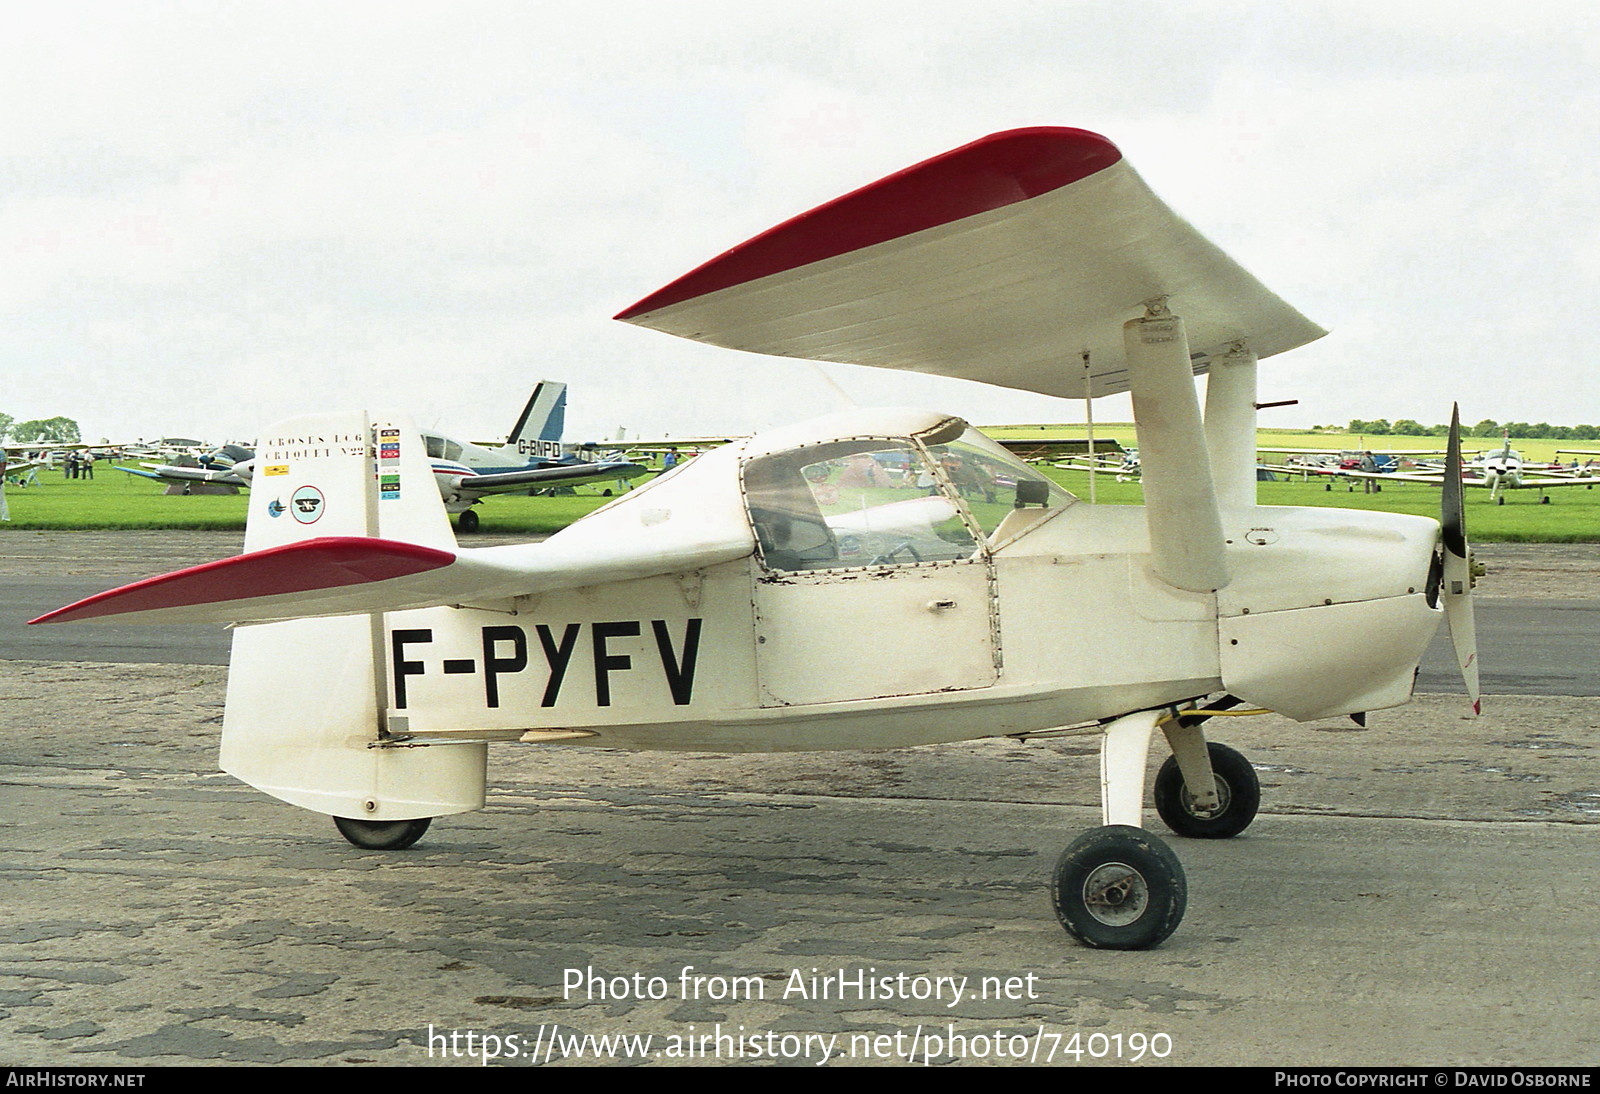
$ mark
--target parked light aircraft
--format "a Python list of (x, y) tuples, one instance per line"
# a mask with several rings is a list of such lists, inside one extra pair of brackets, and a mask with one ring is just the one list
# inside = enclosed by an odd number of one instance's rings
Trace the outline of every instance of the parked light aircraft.
[(38, 471), (49, 468), (61, 468), (71, 452), (91, 454), (96, 460), (109, 458), (118, 447), (108, 443), (36, 441), (1, 445), (6, 457), (6, 477), (22, 485), (38, 484)]
[(1069, 470), (1083, 470), (1093, 474), (1112, 474), (1120, 483), (1139, 479), (1141, 469), (1139, 454), (1137, 449), (1123, 451), (1120, 456), (1081, 456), (1066, 462), (1058, 462), (1054, 466)]
[[(108, 618), (236, 623), (221, 766), (269, 795), (328, 814), (358, 846), (398, 849), (420, 838), (432, 818), (482, 807), (489, 742), (563, 742), (621, 748), (744, 751), (892, 747), (963, 739), (1091, 734), (1101, 742), (1104, 824), (1071, 843), (1056, 866), (1051, 895), (1064, 928), (1090, 946), (1137, 949), (1161, 943), (1185, 914), (1185, 872), (1167, 843), (1142, 827), (1146, 753), (1158, 727), (1174, 752), (1154, 782), (1156, 810), (1178, 835), (1222, 839), (1252, 823), (1260, 791), (1249, 761), (1203, 735), (1206, 719), (1255, 707), (1307, 721), (1405, 704), (1436, 626), (1447, 617), (1475, 707), (1477, 670), (1460, 488), (1444, 491), (1442, 522), (1388, 513), (1257, 506), (1255, 496), (1256, 363), (1324, 334), (1161, 204), (1105, 138), (1076, 129), (1034, 128), (991, 135), (846, 195), (727, 252), (621, 313), (620, 319), (734, 348), (959, 376), (1070, 398), (1132, 391), (1143, 473), (1143, 507), (1084, 505), (952, 415), (914, 410), (855, 410), (734, 442), (661, 476), (540, 543), (472, 549), (455, 545), (417, 432), (400, 415), (314, 414), (266, 430), (257, 460), (286, 467), (277, 489), (253, 496), (244, 554), (93, 596), (34, 622)], [(1193, 376), (1209, 371), (1203, 413)]]
[(243, 445), (227, 444), (213, 448), (206, 448), (197, 455), (184, 454), (167, 463), (142, 462), (138, 469), (115, 464), (115, 469), (125, 473), (165, 483), (172, 487), (168, 492), (190, 493), (200, 486), (208, 492), (237, 493), (238, 489), (249, 485), (251, 467), (254, 455), (253, 449)]
[(1264, 464), (1273, 469), (1300, 474), (1339, 474), (1346, 470), (1359, 470), (1363, 456), (1370, 456), (1378, 473), (1386, 475), (1416, 465), (1435, 466), (1447, 453), (1441, 449), (1321, 449), (1290, 447), (1257, 447)]
[[(486, 496), (598, 483), (624, 483), (648, 473), (646, 468), (627, 459), (578, 457), (565, 454), (562, 442), (566, 401), (566, 384), (545, 381), (537, 385), (503, 445), (474, 444), (429, 431), (421, 434), (436, 485), (449, 513), (456, 516), (457, 528), (467, 534), (481, 527), (475, 507)], [(254, 461), (254, 453), (235, 445), (194, 459), (195, 466), (145, 464), (143, 471), (119, 466), (118, 470), (182, 486), (201, 483), (248, 487), (259, 473), (264, 484), (286, 473), (286, 464)]]
[(565, 453), (562, 442), (566, 402), (566, 383), (545, 381), (538, 383), (503, 445), (480, 445), (429, 432), (421, 434), (434, 478), (449, 513), (456, 516), (457, 527), (463, 534), (477, 531), (481, 523), (474, 508), (486, 496), (603, 483), (622, 485), (649, 472), (647, 468), (630, 460), (601, 457), (587, 460)]
[[(1558, 449), (1555, 454), (1558, 468), (1563, 455), (1574, 457), (1571, 463), (1562, 468), (1567, 475), (1591, 475), (1600, 474), (1600, 451), (1584, 449)], [(1552, 473), (1557, 469), (1552, 468)], [(1577, 457), (1583, 457), (1580, 461)]]
[[(1541, 504), (1551, 500), (1543, 491), (1557, 487), (1584, 486), (1591, 488), (1600, 482), (1600, 476), (1580, 474), (1568, 469), (1529, 468), (1521, 454), (1512, 448), (1507, 436), (1501, 449), (1481, 454), (1453, 474), (1467, 487), (1489, 489), (1491, 501), (1501, 505), (1505, 504), (1504, 490), (1539, 489)], [(1311, 469), (1313, 473), (1332, 474), (1347, 478), (1419, 483), (1438, 486), (1453, 477), (1446, 465), (1435, 465), (1408, 471), (1365, 471), (1357, 469)]]
[(5, 477), (19, 485), (37, 483), (37, 471), (48, 466), (48, 458), (23, 448), (16, 449), (17, 455), (13, 456), (9, 446), (4, 449)]

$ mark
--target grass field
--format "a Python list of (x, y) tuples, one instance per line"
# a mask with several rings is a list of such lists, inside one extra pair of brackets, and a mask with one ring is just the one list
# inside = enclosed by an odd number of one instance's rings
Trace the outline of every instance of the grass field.
[[(1491, 504), (1487, 489), (1467, 490), (1465, 517), (1468, 536), (1473, 542), (1600, 542), (1600, 490), (1565, 488), (1549, 492), (1552, 502), (1540, 505), (1538, 491), (1526, 490), (1507, 492), (1505, 505)], [(1256, 495), (1261, 505), (1333, 507), (1403, 513), (1439, 519), (1440, 489), (1422, 484), (1384, 483), (1381, 492), (1368, 494), (1358, 482), (1351, 491), (1344, 482), (1334, 482), (1330, 491), (1323, 482), (1258, 482)], [(1139, 504), (1143, 494), (1137, 483), (1116, 483), (1111, 476), (1102, 475), (1096, 489), (1099, 503)], [(1087, 472), (1057, 472), (1058, 481), (1080, 497), (1088, 497)]]
[[(59, 471), (39, 473), (40, 486), (6, 488), (12, 522), (0, 524), (0, 536), (7, 530), (138, 529), (244, 529), (248, 495), (167, 495), (162, 485), (138, 477), (98, 469), (94, 480), (66, 480)], [(552, 497), (505, 496), (493, 498), (478, 507), (483, 531), (541, 533), (555, 532), (612, 499), (594, 493)]]
[[(243, 529), (247, 496), (170, 496), (159, 484), (102, 468), (94, 480), (67, 480), (58, 472), (40, 472), (40, 486), (6, 489), (12, 520), (0, 526), (0, 532), (35, 529)], [(1552, 489), (1549, 504), (1541, 504), (1538, 490), (1507, 492), (1505, 505), (1491, 504), (1486, 489), (1466, 491), (1468, 536), (1479, 542), (1600, 542), (1600, 491), (1581, 488)], [(1258, 483), (1258, 500), (1265, 505), (1328, 506), (1438, 516), (1439, 490), (1420, 484), (1384, 483), (1381, 492), (1367, 494), (1359, 484), (1285, 481)], [(552, 533), (610, 500), (593, 493), (553, 497), (495, 497), (478, 506), (484, 532)], [(1360, 439), (1344, 435), (1263, 431), (1258, 438), (1262, 445), (1343, 449), (1361, 447)], [(1117, 483), (1112, 475), (1101, 475), (1095, 487), (1096, 501), (1106, 504), (1139, 504), (1143, 493), (1138, 483)], [(998, 436), (1082, 436), (1082, 426), (999, 426), (988, 431)], [(1089, 497), (1088, 473), (1061, 471), (1051, 473), (1068, 489), (1082, 498)], [(1562, 441), (1517, 443), (1516, 447), (1531, 459), (1549, 459)], [(1129, 446), (1135, 445), (1131, 424), (1097, 425), (1097, 436), (1114, 438)], [(1393, 437), (1372, 448), (1426, 448), (1436, 446), (1438, 439)]]
[[(1346, 450), (1426, 450), (1444, 452), (1444, 437), (1397, 435), (1369, 436), (1341, 433), (1278, 429), (1261, 429), (1257, 435), (1257, 447)], [(1024, 439), (1041, 436), (1079, 438), (1085, 436), (1085, 426), (1078, 425), (1013, 425), (984, 427), (984, 432), (999, 439)], [(1592, 442), (1532, 439), (1512, 441), (1512, 447), (1531, 463), (1553, 461), (1557, 449), (1579, 449), (1600, 450), (1600, 443)], [(1095, 437), (1113, 439), (1128, 447), (1137, 447), (1134, 426), (1130, 423), (1096, 423)], [(1478, 452), (1498, 451), (1503, 443), (1502, 438), (1462, 437), (1463, 455), (1468, 459)]]
[[(1493, 504), (1486, 489), (1470, 488), (1465, 491), (1468, 537), (1479, 542), (1600, 542), (1600, 491), (1575, 486), (1548, 490), (1549, 504), (1540, 503), (1541, 492), (1529, 489), (1505, 492), (1505, 505)], [(1388, 482), (1376, 493), (1366, 493), (1361, 482), (1259, 482), (1257, 494), (1259, 504), (1364, 509), (1439, 517), (1439, 488), (1420, 484)], [(1406, 436), (1362, 437), (1350, 434), (1286, 430), (1260, 430), (1256, 442), (1262, 447), (1344, 450), (1442, 450), (1443, 438)], [(1084, 426), (1016, 425), (985, 428), (985, 432), (998, 438), (1084, 437)], [(1142, 491), (1136, 483), (1117, 483), (1112, 475), (1101, 475), (1096, 486), (1096, 501), (1112, 504), (1141, 504)], [(1512, 443), (1528, 462), (1553, 461), (1557, 448), (1600, 448), (1580, 441), (1531, 440)], [(1132, 423), (1096, 424), (1096, 439), (1110, 438), (1129, 448), (1138, 446)], [(1057, 480), (1079, 497), (1089, 496), (1088, 473), (1056, 472)], [(1503, 442), (1484, 438), (1463, 438), (1463, 453), (1498, 450)]]

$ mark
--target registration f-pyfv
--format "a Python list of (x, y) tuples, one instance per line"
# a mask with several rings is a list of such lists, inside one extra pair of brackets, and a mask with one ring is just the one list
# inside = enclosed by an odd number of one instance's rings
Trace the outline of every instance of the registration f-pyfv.
[[(1147, 751), (1159, 727), (1174, 753), (1154, 782), (1156, 810), (1181, 837), (1228, 838), (1252, 823), (1260, 795), (1252, 765), (1201, 727), (1216, 712), (1261, 708), (1306, 721), (1405, 704), (1423, 651), (1447, 616), (1476, 703), (1469, 569), (1458, 488), (1445, 496), (1444, 519), (1255, 505), (1256, 363), (1323, 334), (1170, 211), (1103, 137), (1076, 129), (1034, 128), (994, 134), (864, 187), (738, 246), (621, 313), (622, 320), (742, 350), (944, 374), (1071, 398), (1131, 391), (1144, 476), (1144, 507), (1085, 505), (948, 413), (856, 410), (727, 445), (623, 497), (540, 544), (458, 548), (414, 428), (390, 413), (316, 414), (265, 431), (261, 456), (290, 469), (276, 489), (253, 496), (243, 555), (112, 590), (42, 618), (236, 622), (221, 754), (222, 769), (284, 801), (332, 815), (351, 842), (374, 848), (409, 846), (433, 819), (483, 805), (488, 744), (561, 742), (641, 749), (753, 751), (865, 748), (1079, 732), (1101, 739), (1104, 823), (1070, 844), (1055, 869), (1051, 896), (1063, 926), (1088, 945), (1140, 949), (1168, 938), (1186, 909), (1186, 877), (1172, 849), (1142, 826)], [(1194, 380), (1209, 372), (1203, 406)]]

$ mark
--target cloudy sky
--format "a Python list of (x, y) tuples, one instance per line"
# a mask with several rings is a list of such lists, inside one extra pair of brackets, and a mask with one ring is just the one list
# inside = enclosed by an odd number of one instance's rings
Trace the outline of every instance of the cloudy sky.
[[(0, 407), (18, 420), (69, 415), (92, 437), (248, 438), (274, 419), (308, 409), (398, 405), (423, 424), (473, 438), (503, 436), (536, 379), (570, 382), (569, 437), (751, 431), (859, 402), (923, 405), (986, 421), (1082, 421), (1083, 405), (948, 381), (736, 354), (613, 322), (614, 313), (736, 242), (838, 194), (987, 133), (1022, 125), (1071, 125), (1107, 134), (1163, 198), (1331, 336), (1262, 365), (1262, 399), (1300, 399), (1262, 424), (1305, 425), (1380, 417), (1443, 421), (1457, 399), (1466, 419), (1600, 423), (1600, 355), (1587, 338), (1600, 276), (1600, 18), (1584, 3), (1372, 0), (899, 2), (526, 0), (520, 2), (2, 1), (7, 31), (0, 56)], [(1097, 419), (1127, 418), (1125, 402), (1097, 403)]]

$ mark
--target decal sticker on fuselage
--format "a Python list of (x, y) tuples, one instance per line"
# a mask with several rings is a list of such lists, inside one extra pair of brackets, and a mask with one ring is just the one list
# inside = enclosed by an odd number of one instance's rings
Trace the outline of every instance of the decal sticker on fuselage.
[[(692, 698), (703, 619), (690, 617), (680, 630), (662, 619), (532, 625), (501, 624), (481, 627), (480, 657), (444, 657), (428, 648), (435, 642), (432, 628), (397, 629), (390, 633), (391, 673), (395, 710), (407, 708), (409, 679), (437, 674), (480, 676), (486, 708), (500, 708), (505, 678), (531, 671), (546, 674), (539, 706), (556, 707), (572, 669), (586, 661), (592, 666), (595, 706), (606, 707), (612, 705), (613, 677), (617, 673), (649, 671), (648, 657), (635, 661), (642, 645), (658, 654), (663, 692), (676, 705), (688, 705)], [(581, 643), (588, 646), (587, 657), (576, 656)], [(644, 639), (648, 634), (650, 641), (629, 643), (627, 639)]]
[(401, 431), (396, 428), (384, 428), (378, 430), (378, 476), (380, 500), (393, 500), (399, 498), (401, 485), (400, 472), (401, 444)]
[(325, 500), (321, 491), (316, 486), (304, 485), (295, 490), (290, 499), (289, 510), (296, 521), (302, 524), (311, 524), (321, 518), (325, 508)]

